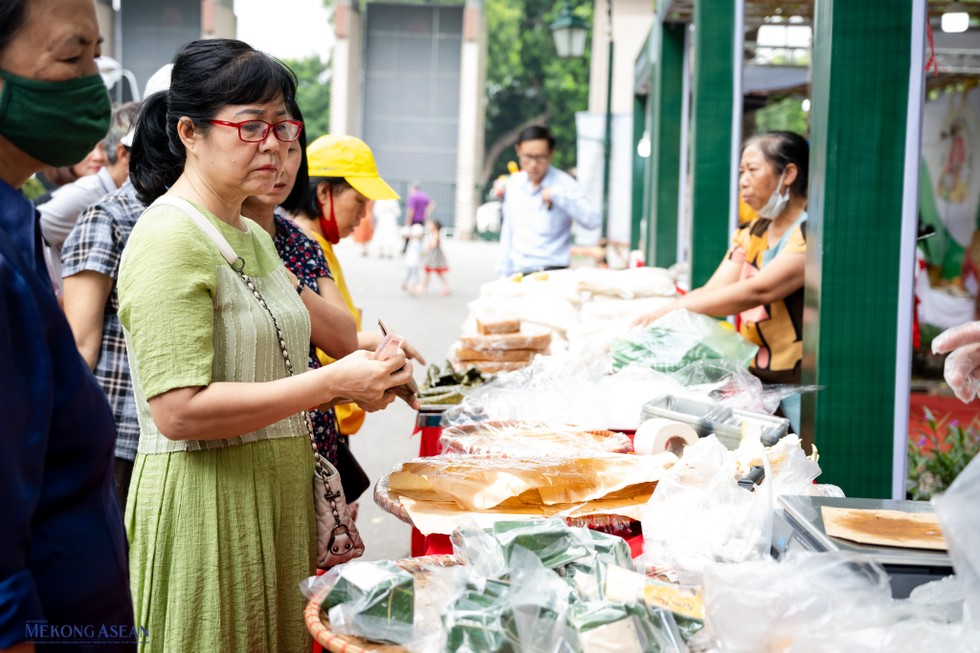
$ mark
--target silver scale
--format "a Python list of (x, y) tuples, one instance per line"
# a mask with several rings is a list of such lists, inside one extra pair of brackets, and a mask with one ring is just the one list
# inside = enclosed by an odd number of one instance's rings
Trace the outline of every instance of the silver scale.
[(790, 551), (837, 552), (852, 553), (880, 564), (889, 575), (893, 598), (907, 598), (914, 587), (953, 574), (952, 562), (946, 552), (862, 544), (826, 535), (821, 512), (822, 506), (864, 510), (893, 510), (911, 513), (934, 512), (930, 502), (919, 501), (799, 496), (780, 496), (774, 516), (772, 550), (773, 556), (778, 559)]

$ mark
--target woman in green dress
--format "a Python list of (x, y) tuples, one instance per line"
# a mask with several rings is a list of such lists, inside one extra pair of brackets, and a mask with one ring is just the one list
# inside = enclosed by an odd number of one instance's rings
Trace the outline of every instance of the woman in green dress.
[(281, 63), (239, 41), (214, 39), (189, 42), (175, 56), (170, 89), (146, 99), (132, 147), (132, 180), (143, 201), (151, 205), (136, 224), (123, 256), (119, 280), (119, 314), (126, 332), (141, 428), (126, 517), (135, 621), (149, 630), (142, 651), (309, 651), (298, 583), (314, 572), (316, 533), (312, 495), (313, 458), (301, 410), (349, 399), (370, 410), (382, 409), (394, 399), (389, 389), (410, 380), (411, 366), (401, 354), (387, 361), (374, 361), (368, 352), (358, 351), (325, 368), (288, 376), (273, 321), (212, 242), (182, 209), (164, 202), (176, 197), (191, 203), (233, 248), (279, 323), (293, 362), (304, 360), (312, 330), (301, 295), (310, 291), (287, 274), (266, 231), (239, 214), (244, 198), (270, 191), (280, 175), (289, 143), (297, 139), (303, 124), (289, 119), (284, 98), (295, 97), (295, 77)]

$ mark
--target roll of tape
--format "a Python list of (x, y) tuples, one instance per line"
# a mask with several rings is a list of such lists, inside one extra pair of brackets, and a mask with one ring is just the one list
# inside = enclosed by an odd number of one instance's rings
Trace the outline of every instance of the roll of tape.
[(698, 438), (696, 431), (690, 425), (663, 418), (652, 418), (643, 422), (636, 431), (634, 438), (634, 451), (641, 455), (653, 455), (669, 451), (679, 456), (683, 447), (697, 442)]

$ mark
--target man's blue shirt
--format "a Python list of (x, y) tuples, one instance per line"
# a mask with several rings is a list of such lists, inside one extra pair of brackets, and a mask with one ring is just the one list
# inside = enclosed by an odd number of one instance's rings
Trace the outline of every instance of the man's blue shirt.
[[(573, 221), (588, 229), (596, 229), (600, 224), (601, 214), (588, 200), (577, 181), (566, 173), (551, 166), (536, 189), (530, 181), (526, 172), (517, 172), (509, 177), (506, 185), (502, 209), (501, 256), (497, 270), (498, 275), (507, 276), (515, 272), (524, 272), (569, 266)], [(542, 188), (550, 188), (553, 202), (550, 208), (542, 199)]]

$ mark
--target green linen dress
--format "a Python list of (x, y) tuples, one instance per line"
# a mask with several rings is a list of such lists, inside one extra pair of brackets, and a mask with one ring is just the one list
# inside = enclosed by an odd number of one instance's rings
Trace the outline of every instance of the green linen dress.
[[(306, 428), (299, 415), (230, 440), (172, 441), (164, 437), (153, 423), (147, 400), (175, 388), (202, 386), (218, 381), (267, 382), (287, 376), (271, 318), (209, 240), (180, 209), (165, 205), (150, 207), (135, 225), (122, 259), (119, 278), (119, 314), (126, 333), (141, 431), (126, 516), (135, 622), (149, 631), (139, 650), (157, 652), (189, 651), (308, 652), (312, 644), (303, 622), (304, 599), (297, 584), (314, 572), (316, 529), (311, 489), (313, 464)], [(309, 314), (296, 294), (267, 233), (251, 220), (243, 219), (247, 231), (241, 231), (204, 212), (241, 258), (280, 323), (293, 359), (305, 360), (310, 334)]]

